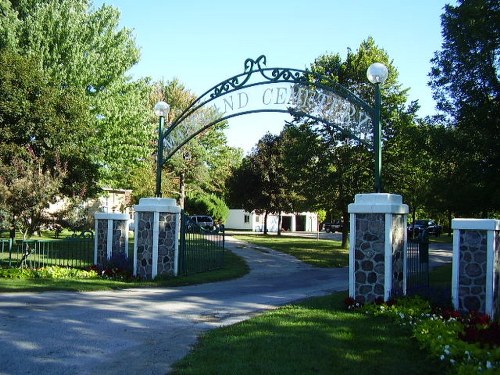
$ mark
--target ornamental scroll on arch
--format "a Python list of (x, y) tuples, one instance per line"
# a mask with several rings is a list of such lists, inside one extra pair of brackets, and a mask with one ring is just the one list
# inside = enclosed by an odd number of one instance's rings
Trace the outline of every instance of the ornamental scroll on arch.
[(255, 60), (245, 59), (243, 72), (217, 84), (197, 98), (168, 126), (163, 135), (164, 162), (191, 139), (217, 123), (235, 117), (255, 113), (287, 113), (293, 116), (302, 116), (333, 127), (346, 136), (371, 148), (373, 132), (372, 125), (373, 108), (356, 95), (342, 86), (332, 81), (326, 76), (308, 71), (290, 68), (266, 68), (266, 57), (262, 55)]

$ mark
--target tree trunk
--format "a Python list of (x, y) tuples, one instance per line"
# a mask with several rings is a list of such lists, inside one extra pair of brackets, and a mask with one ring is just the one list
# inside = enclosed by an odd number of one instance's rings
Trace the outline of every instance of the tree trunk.
[(263, 231), (264, 235), (267, 235), (268, 231), (267, 224), (268, 212), (266, 209), (264, 216), (264, 227)]
[(281, 222), (282, 218), (281, 215), (281, 211), (279, 211), (278, 214), (278, 222), (277, 235), (280, 236), (281, 234)]

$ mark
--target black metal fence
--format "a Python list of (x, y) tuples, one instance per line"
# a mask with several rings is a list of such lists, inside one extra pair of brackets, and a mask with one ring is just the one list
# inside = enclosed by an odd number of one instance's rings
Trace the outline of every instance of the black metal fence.
[(48, 266), (58, 266), (65, 267), (84, 268), (93, 265), (94, 261), (94, 238), (73, 238), (61, 240), (0, 240), (0, 266), (17, 267), (38, 268)]
[(181, 227), (179, 253), (179, 275), (184, 275), (208, 271), (224, 267), (225, 236), (224, 227), (204, 227), (199, 225), (193, 221), (183, 212), (181, 214)]
[(427, 236), (420, 236), (417, 238), (409, 238), (407, 242), (407, 290), (411, 292), (423, 289), (429, 287), (429, 241)]

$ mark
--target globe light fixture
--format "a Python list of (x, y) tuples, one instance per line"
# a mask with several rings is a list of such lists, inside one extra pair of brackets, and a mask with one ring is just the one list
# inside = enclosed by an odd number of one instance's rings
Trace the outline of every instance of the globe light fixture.
[(154, 108), (154, 114), (155, 112), (156, 116), (163, 117), (167, 117), (167, 116), (169, 112), (170, 108), (169, 104), (163, 101), (161, 101), (157, 103)]
[(374, 63), (370, 65), (370, 66), (367, 70), (367, 77), (369, 81), (373, 84), (383, 84), (386, 80), (388, 76), (388, 70), (386, 66), (384, 64), (380, 63)]

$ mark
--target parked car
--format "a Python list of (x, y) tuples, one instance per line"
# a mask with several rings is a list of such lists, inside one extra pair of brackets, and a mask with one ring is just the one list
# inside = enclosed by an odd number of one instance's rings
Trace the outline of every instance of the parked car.
[(201, 227), (205, 229), (212, 230), (214, 227), (214, 221), (212, 217), (211, 216), (203, 215), (196, 215), (190, 217), (191, 221), (197, 224)]
[(442, 231), (442, 226), (438, 225), (434, 220), (428, 219), (422, 220), (415, 220), (415, 222), (408, 225), (408, 236), (415, 237), (422, 233), (426, 229), (428, 236), (433, 235), (437, 237), (441, 235)]
[(322, 224), (322, 229), (325, 230), (326, 233), (335, 232), (341, 232), (343, 227), (342, 223), (340, 220), (336, 220), (332, 222), (326, 222)]

